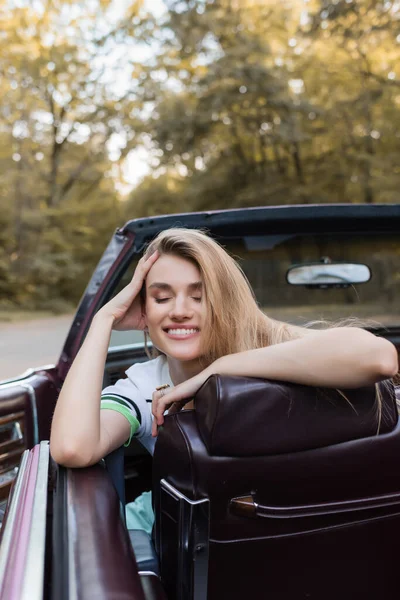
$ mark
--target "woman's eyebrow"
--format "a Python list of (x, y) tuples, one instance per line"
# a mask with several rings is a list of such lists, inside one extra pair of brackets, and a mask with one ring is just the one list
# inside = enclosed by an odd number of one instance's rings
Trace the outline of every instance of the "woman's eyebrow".
[[(149, 287), (149, 289), (155, 289), (153, 288), (170, 291), (172, 287), (170, 284), (162, 282), (153, 282)], [(198, 281), (192, 283), (188, 285), (188, 289), (192, 291), (195, 290), (200, 290), (202, 287), (202, 281)]]
[(172, 289), (170, 285), (166, 283), (160, 282), (155, 282), (149, 286), (149, 289), (157, 288), (159, 289), (166, 290), (170, 290)]

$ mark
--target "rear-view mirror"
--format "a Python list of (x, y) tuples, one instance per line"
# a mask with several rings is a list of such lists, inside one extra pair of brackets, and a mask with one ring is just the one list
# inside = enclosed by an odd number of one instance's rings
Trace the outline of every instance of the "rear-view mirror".
[(350, 285), (368, 282), (371, 277), (371, 272), (369, 267), (365, 264), (351, 263), (329, 262), (324, 262), (318, 263), (311, 263), (300, 265), (295, 265), (288, 270), (286, 277), (288, 283), (292, 285), (298, 285), (310, 287), (325, 288), (336, 287), (347, 287)]

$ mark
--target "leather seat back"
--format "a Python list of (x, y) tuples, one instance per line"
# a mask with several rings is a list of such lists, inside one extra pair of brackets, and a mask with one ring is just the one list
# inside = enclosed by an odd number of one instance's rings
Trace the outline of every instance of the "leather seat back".
[[(293, 600), (297, 598), (354, 600), (358, 598), (389, 598), (396, 581), (395, 556), (390, 543), (400, 536), (400, 477), (398, 463), (400, 452), (400, 430), (392, 384), (382, 388), (383, 402), (379, 434), (374, 388), (346, 391), (346, 399), (337, 392), (257, 379), (212, 376), (195, 396), (196, 409), (167, 417), (157, 442), (153, 465), (156, 520), (156, 539), (161, 560), (161, 575), (170, 597), (190, 600), (194, 595), (197, 562), (202, 561), (206, 587), (202, 597), (212, 600), (228, 597), (232, 599), (271, 597), (275, 600)], [(187, 586), (177, 589), (177, 572), (186, 556)], [(182, 501), (192, 505), (206, 501), (198, 518), (191, 512), (182, 513)], [(159, 485), (162, 479), (177, 490), (176, 499), (165, 495)], [(207, 517), (206, 544), (195, 544), (199, 529), (205, 528), (205, 513)], [(182, 514), (191, 514), (190, 518), (182, 519)]]

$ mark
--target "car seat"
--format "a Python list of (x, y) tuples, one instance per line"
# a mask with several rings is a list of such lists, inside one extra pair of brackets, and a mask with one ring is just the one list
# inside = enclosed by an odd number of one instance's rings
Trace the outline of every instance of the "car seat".
[(160, 560), (161, 576), (168, 598), (176, 600), (266, 599), (273, 600), (390, 600), (398, 597), (397, 548), (400, 537), (400, 431), (393, 383), (381, 384), (382, 406), (378, 413), (374, 386), (341, 392), (260, 379), (213, 375), (195, 396), (195, 409), (168, 416), (159, 434), (153, 461), (153, 483), (156, 549)]

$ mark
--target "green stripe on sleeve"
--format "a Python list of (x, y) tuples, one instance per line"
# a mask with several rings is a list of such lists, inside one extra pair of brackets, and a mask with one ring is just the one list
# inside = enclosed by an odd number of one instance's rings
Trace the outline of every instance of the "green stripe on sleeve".
[(136, 416), (140, 424), (142, 419), (140, 411), (136, 403), (131, 399), (120, 395), (114, 394), (105, 394), (101, 396), (101, 400), (111, 400), (119, 403), (124, 406), (126, 406), (130, 409), (133, 408), (136, 412)]
[(137, 418), (133, 416), (131, 412), (127, 407), (115, 402), (108, 400), (102, 400), (100, 408), (105, 409), (113, 410), (123, 415), (128, 421), (130, 425), (130, 435), (128, 441), (123, 446), (129, 446), (133, 435), (139, 430), (140, 424)]

